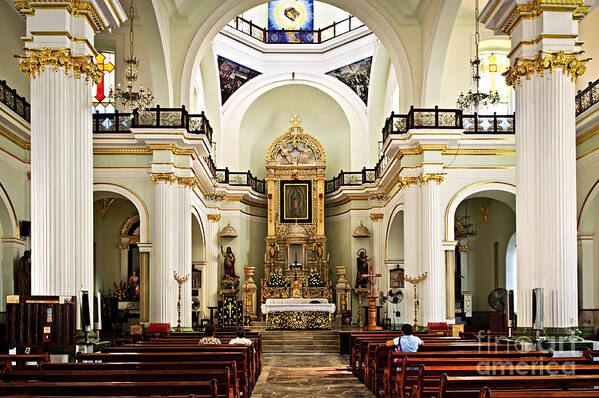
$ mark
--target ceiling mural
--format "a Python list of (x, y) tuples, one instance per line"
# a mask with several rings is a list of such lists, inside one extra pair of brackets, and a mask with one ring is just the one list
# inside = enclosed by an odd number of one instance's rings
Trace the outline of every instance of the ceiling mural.
[(372, 56), (355, 62), (336, 69), (325, 74), (335, 77), (348, 86), (360, 97), (365, 104), (367, 104), (370, 75), (372, 61)]
[(220, 82), (221, 100), (223, 105), (231, 95), (244, 84), (262, 73), (220, 56), (218, 56), (218, 65)]
[(310, 31), (314, 30), (314, 7), (313, 0), (276, 0), (268, 3), (268, 31), (285, 30), (291, 30), (291, 32), (269, 32), (269, 41), (282, 43), (305, 42), (314, 40), (311, 34), (309, 38), (302, 38), (299, 30)]

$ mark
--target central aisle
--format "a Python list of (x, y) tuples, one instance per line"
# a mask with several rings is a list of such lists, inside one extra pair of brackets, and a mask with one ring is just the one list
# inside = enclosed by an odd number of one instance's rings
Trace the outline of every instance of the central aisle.
[(375, 396), (347, 369), (348, 363), (348, 357), (335, 354), (265, 354), (262, 373), (250, 398), (294, 398), (319, 397), (370, 398)]

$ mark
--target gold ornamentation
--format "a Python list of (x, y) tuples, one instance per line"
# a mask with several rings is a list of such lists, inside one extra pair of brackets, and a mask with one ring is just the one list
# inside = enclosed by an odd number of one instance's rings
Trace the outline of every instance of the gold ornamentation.
[(370, 219), (375, 222), (379, 220), (382, 220), (384, 216), (382, 213), (374, 213), (370, 214)]
[(135, 224), (140, 222), (140, 218), (138, 212), (134, 211), (126, 217), (126, 218), (119, 229), (121, 237), (122, 236), (130, 236), (129, 233), (131, 229)]
[(418, 184), (420, 181), (419, 177), (412, 177), (409, 176), (405, 177), (399, 177), (399, 184), (400, 184), (402, 188), (411, 185)]
[(15, 8), (24, 16), (34, 16), (36, 9), (64, 9), (70, 14), (79, 17), (85, 17), (95, 33), (97, 33), (105, 29), (105, 25), (96, 9), (94, 7), (91, 2), (79, 0), (14, 0)]
[(551, 72), (557, 68), (562, 69), (563, 73), (568, 75), (574, 82), (586, 71), (586, 66), (583, 64), (591, 59), (590, 58), (582, 59), (576, 57), (584, 52), (582, 51), (570, 52), (560, 51), (556, 52), (540, 51), (535, 59), (525, 58), (516, 58), (515, 62), (504, 75), (506, 79), (506, 84), (513, 86), (520, 84), (522, 76), (529, 80), (531, 75), (539, 72), (542, 77), (547, 69)]
[(300, 312), (287, 311), (283, 312), (274, 312), (266, 314), (266, 329), (331, 329), (331, 313), (327, 312), (313, 311)]
[(527, 3), (519, 4), (515, 7), (501, 26), (501, 31), (507, 34), (511, 34), (512, 32), (522, 19), (533, 19), (541, 15), (543, 11), (551, 11), (572, 12), (573, 19), (579, 20), (584, 18), (590, 10), (590, 6), (584, 5), (584, 0), (532, 0)]
[(440, 174), (422, 174), (420, 177), (420, 181), (423, 185), (424, 184), (431, 182), (435, 182), (439, 184), (444, 181), (444, 176)]
[(177, 177), (172, 173), (155, 173), (150, 176), (151, 181), (155, 184), (159, 183), (160, 182), (167, 182), (171, 184), (176, 182), (177, 181)]
[(220, 220), (221, 216), (220, 214), (209, 214), (208, 213), (207, 218), (209, 221), (218, 222)]
[(267, 151), (266, 162), (281, 162), (282, 165), (290, 165), (307, 164), (315, 162), (326, 163), (326, 154), (323, 146), (316, 138), (309, 134), (305, 133), (303, 129), (300, 125), (301, 120), (298, 115), (294, 115), (291, 119), (291, 127), (272, 142)]
[(220, 193), (215, 193), (205, 194), (204, 197), (207, 201), (212, 201), (216, 202), (221, 201), (226, 199), (226, 194), (222, 192), (218, 192)]
[(363, 221), (360, 221), (360, 225), (356, 227), (352, 236), (355, 238), (366, 237), (370, 237), (371, 235), (368, 229), (368, 228), (363, 225)]
[(222, 230), (219, 235), (221, 237), (232, 237), (230, 238), (236, 237), (239, 235), (233, 226), (232, 227), (230, 221), (228, 221), (227, 224)]
[(192, 187), (196, 184), (196, 178), (194, 177), (177, 177), (177, 182), (179, 185), (183, 185), (187, 186)]
[(25, 48), (30, 54), (25, 56), (15, 55), (16, 58), (20, 59), (19, 69), (28, 75), (29, 80), (36, 77), (40, 72), (45, 71), (46, 66), (53, 66), (56, 73), (61, 66), (67, 76), (72, 72), (78, 80), (84, 74), (86, 82), (90, 80), (94, 83), (99, 83), (103, 74), (94, 62), (92, 56), (74, 56), (69, 48), (61, 48), (57, 49), (49, 48), (35, 49)]

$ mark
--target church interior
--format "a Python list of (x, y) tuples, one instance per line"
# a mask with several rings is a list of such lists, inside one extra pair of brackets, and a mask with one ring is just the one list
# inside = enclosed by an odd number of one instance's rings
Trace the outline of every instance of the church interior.
[(599, 397), (599, 261), (599, 11), (595, 0), (55, 0), (0, 0), (0, 45), (6, 58), (0, 66), (0, 396), (140, 396), (252, 398), (336, 397)]

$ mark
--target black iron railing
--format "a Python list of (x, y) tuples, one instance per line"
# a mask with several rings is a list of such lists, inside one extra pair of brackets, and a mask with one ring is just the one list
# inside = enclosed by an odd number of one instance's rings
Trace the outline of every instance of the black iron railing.
[(583, 90), (579, 90), (575, 98), (575, 112), (576, 116), (580, 115), (591, 107), (599, 102), (599, 79), (589, 83), (588, 87)]
[(272, 30), (266, 29), (257, 25), (252, 22), (241, 17), (236, 17), (229, 25), (229, 26), (258, 40), (264, 43), (279, 44), (318, 44), (323, 43), (334, 38), (362, 27), (364, 24), (354, 16), (350, 16), (342, 20), (320, 29), (314, 30)]
[(30, 122), (30, 105), (25, 98), (17, 94), (16, 90), (8, 86), (5, 80), (0, 80), (0, 102), (4, 104), (13, 111), (21, 117), (28, 122)]
[(208, 157), (204, 157), (205, 163), (206, 163), (212, 177), (212, 178), (216, 178), (217, 172), (216, 166), (211, 156), (206, 156)]
[(256, 192), (263, 194), (267, 193), (266, 192), (266, 181), (263, 179), (259, 179), (252, 175), (251, 171), (243, 172), (232, 172), (227, 168), (223, 169), (215, 169), (215, 180), (219, 183), (227, 184), (233, 186), (247, 186)]
[(382, 132), (384, 142), (390, 135), (397, 134), (404, 134), (413, 129), (464, 129), (464, 134), (515, 134), (515, 115), (499, 115), (495, 113), (491, 115), (480, 115), (476, 113), (472, 115), (464, 114), (458, 109), (439, 109), (438, 107), (427, 109), (420, 109), (411, 107), (409, 112), (403, 115), (392, 113), (390, 117), (386, 119)]
[(359, 172), (344, 172), (342, 169), (339, 175), (329, 180), (325, 180), (325, 194), (331, 193), (337, 190), (342, 186), (359, 186), (368, 183), (372, 183), (376, 182), (377, 177), (376, 168), (369, 169), (364, 168)]
[(132, 114), (126, 113), (93, 113), (93, 133), (129, 133), (131, 128), (182, 128), (193, 134), (205, 134), (210, 142), (212, 139), (212, 128), (208, 120), (203, 112), (199, 114), (189, 114), (184, 105), (180, 108), (162, 108), (158, 106), (139, 112), (136, 109)]

